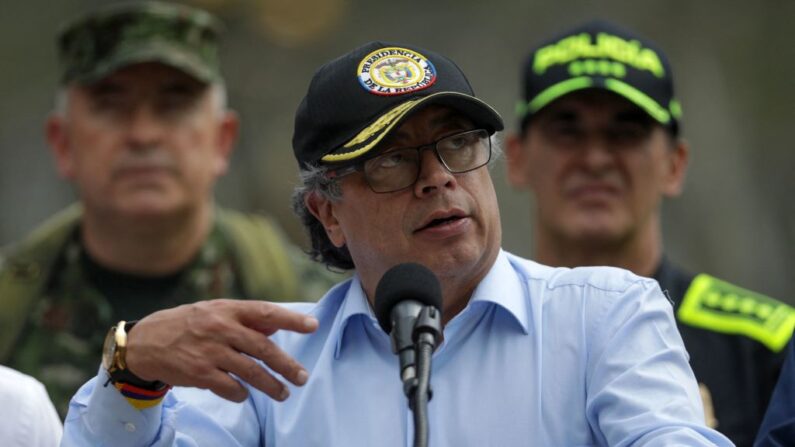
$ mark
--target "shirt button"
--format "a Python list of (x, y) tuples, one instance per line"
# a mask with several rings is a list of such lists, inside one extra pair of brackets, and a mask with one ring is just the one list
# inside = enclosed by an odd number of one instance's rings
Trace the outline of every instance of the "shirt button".
[(127, 432), (135, 432), (136, 428), (135, 424), (128, 422), (129, 423), (125, 423), (124, 427)]

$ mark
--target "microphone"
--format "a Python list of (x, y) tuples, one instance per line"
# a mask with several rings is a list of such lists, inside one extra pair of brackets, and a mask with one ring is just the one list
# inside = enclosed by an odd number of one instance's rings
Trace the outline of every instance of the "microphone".
[[(401, 378), (405, 386), (413, 386), (410, 382), (416, 375), (415, 343), (422, 332), (429, 332), (434, 335), (433, 348), (435, 349), (436, 339), (441, 337), (441, 323), (437, 332), (431, 327), (425, 327), (431, 319), (441, 320), (441, 289), (438, 279), (429, 269), (417, 263), (405, 263), (396, 265), (387, 271), (377, 285), (375, 296), (375, 314), (382, 329), (391, 335), (393, 352), (399, 356)], [(408, 397), (411, 389), (404, 389)], [(417, 328), (419, 320), (424, 324)]]
[(405, 263), (394, 266), (385, 273), (376, 288), (374, 305), (376, 317), (382, 329), (390, 334), (393, 352), (399, 356), (400, 368), (400, 375), (405, 393), (409, 400), (409, 406), (414, 411), (415, 429), (415, 446), (426, 446), (428, 437), (427, 410), (427, 402), (431, 399), (430, 380), (431, 355), (442, 337), (441, 314), (441, 286), (434, 273), (420, 264), (412, 263)]

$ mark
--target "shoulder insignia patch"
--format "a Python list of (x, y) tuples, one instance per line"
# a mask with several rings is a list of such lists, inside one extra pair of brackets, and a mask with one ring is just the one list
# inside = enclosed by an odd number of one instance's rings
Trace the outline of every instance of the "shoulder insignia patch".
[(677, 312), (677, 319), (685, 324), (722, 333), (743, 335), (762, 343), (774, 352), (780, 352), (792, 336), (795, 328), (795, 309), (786, 304), (752, 291), (735, 286), (706, 274), (698, 274), (690, 285)]

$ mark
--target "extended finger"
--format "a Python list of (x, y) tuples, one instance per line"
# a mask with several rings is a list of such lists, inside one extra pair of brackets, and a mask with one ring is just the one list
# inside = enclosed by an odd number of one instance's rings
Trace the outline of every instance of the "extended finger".
[(293, 311), (273, 303), (257, 301), (243, 301), (238, 309), (237, 318), (245, 325), (255, 330), (269, 335), (278, 330), (282, 329), (302, 333), (310, 333), (315, 331), (318, 326), (318, 322), (315, 318), (302, 313)]
[(240, 330), (228, 333), (228, 339), (232, 347), (236, 350), (257, 359), (261, 360), (272, 370), (294, 384), (300, 386), (304, 384), (308, 378), (308, 373), (299, 362), (285, 352), (271, 340), (262, 334), (254, 330), (246, 328), (241, 328)]
[(231, 376), (226, 372), (219, 369), (211, 373), (204, 375), (199, 382), (194, 385), (199, 388), (208, 389), (217, 395), (225, 399), (236, 402), (243, 402), (248, 396), (248, 391), (245, 386)]
[(219, 365), (220, 368), (236, 376), (241, 380), (258, 389), (274, 399), (281, 401), (285, 400), (289, 395), (289, 391), (286, 385), (276, 378), (264, 367), (251, 358), (246, 356), (241, 353), (230, 350), (228, 354)]

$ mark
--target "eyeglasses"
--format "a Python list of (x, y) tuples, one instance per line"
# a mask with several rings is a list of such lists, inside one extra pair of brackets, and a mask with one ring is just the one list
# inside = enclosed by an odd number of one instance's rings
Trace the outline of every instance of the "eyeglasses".
[(478, 129), (448, 135), (436, 141), (416, 147), (400, 148), (392, 149), (352, 166), (331, 170), (327, 174), (328, 178), (338, 178), (356, 171), (363, 172), (365, 179), (372, 190), (377, 193), (385, 193), (398, 191), (412, 186), (419, 179), (421, 160), (421, 152), (426, 149), (433, 149), (439, 161), (450, 173), (457, 174), (468, 172), (479, 168), (487, 164), (491, 157), (491, 143), (488, 132), (482, 129)]

